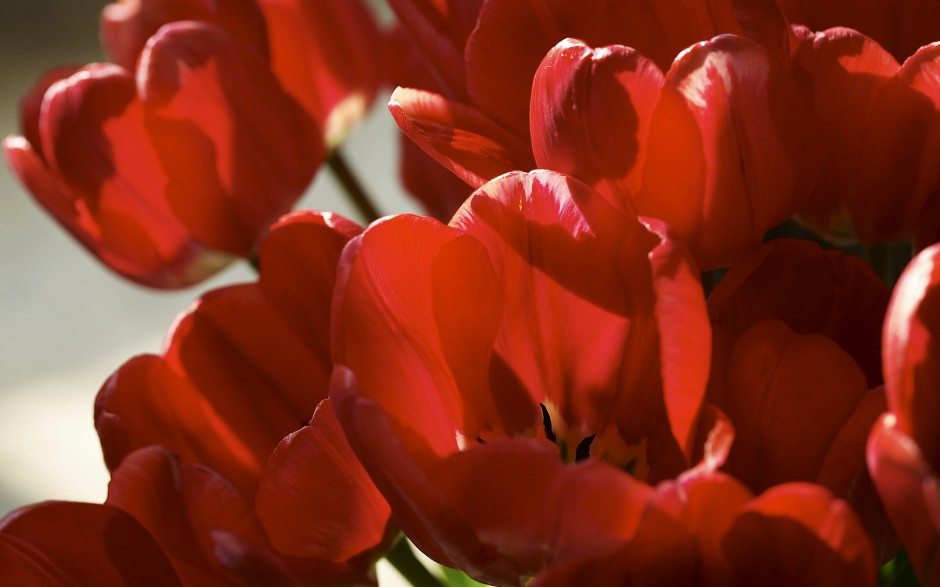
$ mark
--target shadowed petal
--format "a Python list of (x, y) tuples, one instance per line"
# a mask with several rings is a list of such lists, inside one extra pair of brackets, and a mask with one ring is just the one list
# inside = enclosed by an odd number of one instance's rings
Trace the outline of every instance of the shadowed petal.
[(166, 587), (182, 584), (162, 549), (144, 528), (129, 515), (120, 510), (106, 505), (62, 502), (44, 502), (15, 510), (0, 521), (0, 560), (3, 566), (4, 579), (14, 585), (31, 586), (79, 585)]
[(329, 400), (324, 400), (318, 407), (309, 426), (304, 427), (283, 439), (271, 456), (262, 478), (255, 506), (273, 544), (280, 552), (293, 556), (342, 562), (370, 550), (381, 550), (388, 545), (389, 507), (359, 463), (333, 413)]

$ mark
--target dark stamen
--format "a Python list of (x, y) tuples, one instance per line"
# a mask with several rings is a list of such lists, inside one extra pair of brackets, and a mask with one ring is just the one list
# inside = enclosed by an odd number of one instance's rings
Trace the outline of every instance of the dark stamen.
[(477, 436), (476, 441), (480, 444), (487, 444), (485, 440), (481, 437)]
[(575, 462), (579, 462), (586, 459), (590, 458), (590, 448), (594, 440), (596, 435), (594, 434), (584, 438), (578, 445), (576, 449)]
[(543, 425), (545, 433), (547, 439), (554, 443), (556, 442), (556, 437), (553, 431), (552, 426), (551, 418), (545, 404), (539, 403), (542, 412), (543, 420)]

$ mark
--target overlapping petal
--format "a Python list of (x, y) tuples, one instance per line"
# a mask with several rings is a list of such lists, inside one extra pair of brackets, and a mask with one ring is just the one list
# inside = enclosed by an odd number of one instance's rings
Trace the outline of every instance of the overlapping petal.
[(940, 7), (930, 0), (908, 0), (900, 3), (890, 0), (834, 0), (826, 2), (818, 2), (811, 0), (778, 0), (780, 6), (790, 21), (807, 26), (814, 30), (820, 31), (834, 27), (846, 27), (859, 31), (872, 38), (891, 53), (900, 63), (919, 48), (940, 39)]
[[(768, 59), (782, 69), (789, 51), (785, 20), (774, 2), (766, 0), (722, 0), (715, 2), (594, 2), (582, 6), (562, 0), (520, 2), (499, 0), (460, 4), (398, 0), (392, 5), (435, 71), (438, 84), (418, 86), (423, 90), (441, 93), (434, 99), (449, 104), (448, 111), (465, 106), (500, 130), (480, 133), (481, 125), (458, 124), (448, 133), (437, 125), (433, 133), (451, 138), (472, 130), (477, 150), (448, 148), (428, 139), (428, 129), (396, 113), (403, 130), (443, 164), (476, 187), (490, 177), (464, 174), (464, 168), (481, 169), (480, 163), (498, 152), (497, 162), (506, 160), (499, 147), (526, 170), (534, 149), (539, 165), (572, 174), (571, 165), (578, 163), (578, 178), (595, 185), (600, 171), (608, 172), (607, 181), (623, 180), (637, 160), (643, 160), (637, 140), (645, 140), (647, 120), (632, 120), (649, 108), (652, 71), (664, 69), (689, 46), (724, 33), (746, 35), (766, 47)], [(578, 38), (583, 45), (599, 47), (617, 44), (631, 48), (613, 50), (616, 55), (625, 51), (645, 56), (632, 81), (608, 79), (633, 67), (630, 57), (614, 58), (606, 54), (591, 67), (603, 70), (604, 80), (589, 81), (586, 67), (559, 88), (553, 75), (574, 76), (574, 64), (548, 75), (532, 96), (533, 80), (547, 51), (567, 38)], [(801, 137), (806, 125), (787, 128), (794, 121), (787, 118), (777, 126)], [(587, 128), (576, 127), (585, 117), (584, 112), (594, 116)], [(790, 103), (788, 91), (775, 87), (774, 92), (784, 92), (778, 103)], [(634, 176), (626, 183), (632, 193), (640, 186)], [(798, 188), (813, 180), (796, 173)], [(472, 32), (467, 32), (474, 8), (478, 11)], [(706, 181), (695, 175), (695, 160), (691, 161), (693, 183)], [(574, 121), (559, 122), (578, 108)], [(604, 91), (585, 92), (591, 85)], [(629, 98), (640, 98), (640, 104), (631, 103)], [(770, 150), (768, 160), (779, 155)], [(393, 102), (393, 113), (402, 107)], [(673, 166), (673, 158), (662, 166)], [(682, 160), (690, 153), (679, 153)]]
[(535, 586), (604, 583), (659, 586), (680, 586), (817, 585), (823, 583), (876, 585), (876, 569), (871, 546), (858, 520), (846, 504), (818, 486), (796, 483), (776, 486), (757, 496), (734, 479), (725, 475), (699, 471), (656, 486), (637, 534), (613, 554), (590, 557), (557, 565), (534, 581)]
[(200, 23), (177, 23), (166, 26), (149, 40), (136, 75), (141, 100), (147, 112), (146, 126), (167, 176), (164, 196), (173, 212), (198, 240), (212, 247), (243, 256), (252, 250), (260, 234), (293, 204), (305, 190), (323, 155), (314, 127), (292, 99), (285, 94), (267, 66), (256, 54), (234, 44), (219, 30)]
[(642, 188), (633, 198), (638, 213), (666, 220), (693, 251), (703, 269), (727, 265), (759, 242), (767, 230), (785, 220), (800, 208), (812, 189), (816, 174), (817, 134), (791, 75), (764, 48), (742, 37), (722, 36), (697, 45), (681, 55), (666, 75), (666, 84), (652, 117)]
[(940, 280), (940, 246), (932, 246), (916, 257), (905, 271), (895, 289), (885, 321), (883, 352), (886, 392), (889, 410), (896, 416), (898, 429), (913, 439), (934, 471), (940, 471), (940, 396), (937, 392), (940, 357), (936, 338), (940, 330), (940, 289), (936, 286)]
[(925, 245), (934, 241), (936, 217), (934, 193), (940, 188), (940, 176), (934, 163), (940, 155), (940, 88), (933, 73), (937, 66), (940, 49), (934, 45), (924, 46), (901, 65), (884, 49), (871, 39), (853, 30), (837, 28), (814, 34), (797, 28), (797, 36), (801, 39), (794, 60), (795, 73), (804, 80), (804, 91), (812, 105), (826, 144), (820, 182), (802, 215), (813, 228), (832, 238), (843, 240), (857, 238), (863, 242), (880, 242), (921, 234)]
[(208, 22), (222, 28), (246, 49), (254, 51), (267, 63), (286, 92), (299, 102), (320, 128), (327, 146), (335, 147), (368, 110), (380, 82), (381, 35), (372, 12), (359, 0), (338, 3), (325, 1), (303, 2), (292, 0), (240, 0), (225, 2), (202, 0), (124, 0), (105, 6), (101, 19), (102, 44), (109, 59), (132, 71), (147, 41), (165, 24), (187, 20)]
[(255, 0), (229, 0), (225, 2), (214, 2), (210, 0), (119, 0), (105, 6), (100, 16), (100, 38), (102, 47), (109, 60), (131, 71), (135, 70), (137, 61), (147, 42), (163, 25), (173, 22), (189, 20), (209, 22), (221, 27), (241, 43), (256, 50), (267, 59), (268, 53), (268, 35), (263, 16)]
[(167, 338), (163, 356), (146, 355), (130, 360), (105, 383), (96, 402), (96, 423), (107, 463), (112, 469), (134, 448), (159, 443), (177, 452), (184, 462), (202, 462), (219, 471), (249, 499), (254, 496), (265, 462), (282, 438), (306, 424), (320, 400), (326, 396), (331, 368), (328, 329), (329, 308), (336, 263), (343, 245), (359, 229), (353, 223), (331, 214), (297, 213), (278, 224), (260, 248), (262, 275), (258, 284), (237, 285), (208, 293), (177, 322)]
[(937, 553), (940, 542), (940, 478), (938, 464), (937, 410), (939, 401), (936, 384), (937, 354), (933, 336), (940, 331), (940, 316), (937, 312), (937, 282), (940, 275), (936, 263), (940, 250), (940, 244), (924, 250), (908, 265), (895, 288), (885, 321), (883, 356), (888, 411), (876, 422), (869, 438), (867, 456), (868, 467), (886, 511), (909, 555), (918, 578), (927, 585), (940, 579), (940, 558)]
[(714, 332), (714, 357), (707, 399), (726, 414), (735, 428), (735, 438), (724, 469), (758, 492), (777, 484), (797, 481), (816, 482), (853, 504), (869, 529), (881, 529), (885, 524), (883, 511), (874, 496), (864, 466), (864, 449), (867, 433), (885, 404), (881, 384), (880, 352), (881, 324), (888, 298), (888, 289), (863, 261), (836, 251), (824, 251), (814, 244), (793, 239), (778, 239), (765, 243), (731, 267), (707, 301)]
[[(181, 465), (168, 450), (153, 446), (138, 450), (128, 456), (112, 474), (106, 504), (128, 513), (144, 527), (163, 548), (184, 584), (215, 585), (230, 585), (233, 581), (266, 579), (270, 584), (287, 585), (291, 583), (290, 573), (268, 544), (248, 502), (224, 479), (212, 470), (200, 465)], [(239, 550), (265, 554), (249, 562), (234, 555), (233, 544), (239, 544)], [(226, 540), (216, 539), (224, 534)]]
[(44, 502), (15, 510), (0, 521), (0, 557), (5, 581), (22, 586), (48, 586), (84, 584), (120, 587), (125, 585), (158, 586), (183, 585), (160, 546), (148, 532), (127, 513), (108, 505), (62, 502)]
[(907, 551), (917, 575), (923, 584), (929, 585), (940, 579), (940, 558), (937, 553), (940, 542), (940, 477), (927, 460), (917, 444), (900, 426), (898, 418), (893, 414), (885, 414), (876, 423), (871, 432), (867, 454), (868, 467), (886, 511), (900, 539)]
[(426, 152), (472, 187), (478, 188), (492, 178), (514, 170), (535, 168), (525, 146), (473, 107), (450, 101), (438, 94), (419, 90), (399, 88), (390, 97), (389, 109), (404, 133)]
[(860, 369), (865, 372), (870, 389), (882, 383), (881, 356), (881, 338), (883, 317), (887, 309), (889, 290), (869, 266), (858, 258), (834, 250), (824, 251), (816, 244), (795, 239), (776, 239), (764, 243), (732, 266), (709, 296), (708, 305), (717, 349), (726, 347), (751, 327), (765, 320), (780, 320), (796, 333), (803, 334), (815, 333), (828, 337), (854, 358)]
[(307, 186), (323, 152), (310, 119), (281, 89), (258, 53), (239, 46), (223, 31), (205, 23), (188, 22), (168, 25), (151, 38), (142, 55), (136, 81), (130, 73), (115, 65), (90, 65), (49, 86), (36, 119), (23, 120), (26, 137), (9, 137), (5, 143), (8, 162), (41, 204), (107, 266), (136, 281), (156, 287), (182, 287), (206, 278), (237, 256), (249, 256), (266, 227), (291, 206)]
[[(345, 367), (335, 374), (331, 397), (348, 439), (410, 538), (430, 556), (484, 579), (504, 583), (536, 572), (543, 564), (586, 554), (586, 544), (609, 550), (634, 530), (594, 510), (590, 499), (577, 497), (588, 487), (623, 494), (623, 512), (641, 512), (643, 488), (602, 461), (610, 461), (642, 478), (664, 478), (687, 467), (708, 365), (708, 353), (692, 346), (708, 333), (698, 275), (686, 252), (656, 227), (646, 226), (580, 182), (552, 172), (510, 173), (478, 190), (447, 227), (429, 219), (401, 216), (375, 223), (345, 249), (334, 308), (334, 360)], [(504, 506), (522, 500), (521, 490), (529, 494), (527, 506), (515, 512), (533, 523), (507, 523)], [(465, 486), (469, 478), (491, 479), (486, 491)], [(565, 468), (563, 461), (583, 460), (590, 454), (592, 463)], [(541, 479), (524, 487), (512, 479), (529, 476)]]
[[(358, 557), (368, 563), (373, 551), (379, 551), (388, 546), (391, 537), (384, 523), (389, 517), (389, 506), (370, 480), (349, 446), (327, 399), (318, 406), (310, 424), (289, 435), (281, 441), (269, 459), (255, 502), (255, 509), (272, 543), (278, 551), (290, 556), (331, 561), (344, 561)], [(316, 499), (316, 508), (309, 507), (311, 498)]]

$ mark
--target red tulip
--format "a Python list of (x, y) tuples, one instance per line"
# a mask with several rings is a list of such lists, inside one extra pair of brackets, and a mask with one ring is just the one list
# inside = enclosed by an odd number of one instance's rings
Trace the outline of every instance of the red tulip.
[(580, 182), (551, 172), (513, 173), (489, 183), (470, 198), (448, 227), (428, 218), (401, 216), (378, 222), (348, 244), (341, 261), (333, 315), (334, 375), (330, 398), (354, 450), (391, 506), (396, 520), (413, 542), (431, 557), (489, 582), (510, 583), (566, 558), (610, 549), (633, 534), (649, 488), (633, 478), (655, 481), (673, 476), (688, 466), (708, 365), (708, 331), (698, 271), (685, 252), (654, 223), (641, 222)]
[(255, 50), (266, 60), (285, 91), (300, 103), (321, 129), (326, 144), (331, 147), (338, 145), (353, 126), (366, 114), (377, 91), (380, 80), (381, 36), (371, 10), (360, 0), (331, 1), (320, 0), (121, 0), (105, 7), (101, 20), (102, 43), (109, 58), (128, 69), (133, 69), (145, 42), (164, 24), (185, 20), (205, 21), (222, 27), (243, 46)]
[(207, 467), (193, 464), (181, 465), (176, 457), (162, 447), (152, 446), (133, 452), (113, 471), (105, 505), (117, 508), (129, 514), (143, 526), (163, 548), (184, 584), (191, 585), (230, 585), (234, 582), (266, 580), (265, 584), (280, 585), (295, 584), (286, 565), (271, 548), (248, 502), (222, 477)]
[(268, 33), (263, 16), (256, 0), (228, 0), (221, 2), (214, 0), (119, 0), (105, 6), (100, 16), (100, 41), (105, 54), (109, 60), (130, 71), (136, 70), (138, 59), (147, 42), (163, 25), (178, 21), (202, 21), (216, 25), (223, 29), (242, 45), (257, 51), (265, 60), (269, 58)]
[(850, 502), (875, 537), (884, 556), (892, 557), (895, 544), (863, 463), (867, 434), (885, 405), (881, 384), (880, 342), (882, 321), (890, 292), (864, 261), (837, 251), (823, 251), (815, 244), (790, 238), (766, 242), (732, 266), (709, 297), (708, 304), (713, 330), (713, 361), (707, 399), (727, 416), (736, 432), (724, 469), (757, 493), (779, 484), (798, 481), (817, 483)]
[(27, 587), (63, 586), (80, 584), (107, 587), (122, 587), (129, 585), (170, 587), (183, 585), (166, 555), (151, 535), (127, 513), (108, 505), (61, 502), (44, 502), (15, 510), (0, 521), (0, 557), (3, 579), (6, 584)]
[(940, 39), (940, 6), (931, 0), (907, 0), (900, 2), (896, 0), (831, 0), (824, 2), (809, 0), (777, 0), (789, 20), (798, 24), (805, 25), (813, 30), (820, 31), (834, 27), (846, 27), (856, 30), (873, 39), (892, 54), (899, 61), (903, 61), (920, 47)]
[(664, 75), (656, 64), (630, 48), (618, 45), (596, 49), (574, 40), (563, 41), (548, 53), (535, 75), (531, 106), (531, 132), (536, 165), (569, 173), (634, 204), (639, 214), (664, 219), (690, 248), (704, 270), (727, 264), (760, 242), (765, 232), (788, 218), (802, 206), (811, 189), (816, 173), (816, 140), (809, 110), (804, 107), (796, 85), (782, 64), (763, 47), (745, 38), (724, 35), (696, 45), (681, 54)]
[(870, 38), (853, 30), (838, 28), (812, 33), (802, 28), (796, 28), (793, 70), (802, 85), (825, 139), (820, 176), (815, 191), (799, 215), (815, 230), (838, 242), (856, 239), (868, 244), (915, 237), (924, 245), (940, 240), (940, 232), (936, 230), (939, 206), (935, 193), (940, 189), (940, 173), (935, 162), (940, 156), (940, 85), (937, 74), (940, 69), (940, 44), (925, 45), (907, 58), (902, 65), (887, 51)]
[(271, 67), (286, 91), (298, 101), (319, 125), (328, 148), (336, 147), (346, 136), (355, 124), (366, 115), (378, 90), (381, 79), (382, 36), (371, 10), (363, 0), (257, 0), (267, 22), (271, 44)]
[(95, 420), (107, 466), (115, 471), (138, 448), (158, 443), (179, 454), (182, 463), (208, 465), (230, 481), (242, 498), (252, 504), (268, 539), (279, 554), (300, 560), (302, 568), (311, 560), (328, 569), (338, 566), (368, 567), (373, 556), (389, 546), (388, 507), (357, 462), (334, 419), (326, 397), (331, 368), (328, 318), (337, 260), (344, 244), (362, 229), (347, 220), (328, 213), (303, 212), (287, 216), (272, 228), (260, 247), (261, 276), (257, 283), (231, 286), (205, 294), (192, 309), (180, 316), (167, 338), (162, 356), (145, 355), (129, 360), (104, 385), (96, 401)]
[(105, 504), (48, 502), (23, 508), (0, 520), (0, 558), (4, 563), (0, 574), (7, 583), (19, 585), (117, 585), (230, 585), (234, 584), (297, 585), (298, 581), (355, 580), (369, 582), (361, 571), (336, 565), (332, 569), (321, 565), (315, 574), (302, 567), (295, 572), (271, 549), (248, 503), (217, 473), (200, 465), (183, 465), (165, 448), (152, 446), (131, 453), (113, 473)]
[(764, 321), (779, 320), (798, 335), (819, 334), (831, 340), (852, 358), (867, 377), (867, 387), (874, 388), (882, 383), (881, 354), (881, 338), (883, 317), (887, 309), (889, 290), (869, 266), (859, 258), (833, 250), (822, 250), (817, 244), (795, 239), (776, 239), (762, 244), (732, 266), (709, 296), (708, 305), (717, 348), (728, 348), (751, 327)]
[(889, 517), (908, 552), (917, 575), (924, 584), (933, 584), (940, 580), (940, 556), (936, 555), (940, 542), (940, 415), (940, 399), (937, 376), (938, 353), (934, 338), (940, 331), (940, 315), (938, 311), (940, 272), (937, 262), (940, 245), (934, 245), (918, 255), (904, 272), (893, 293), (885, 323), (883, 354), (888, 412), (882, 416), (872, 431), (868, 446), (868, 466)]
[(87, 248), (111, 269), (142, 284), (166, 288), (186, 286), (208, 277), (235, 256), (249, 256), (267, 226), (290, 207), (305, 190), (323, 153), (307, 115), (284, 93), (260, 56), (239, 46), (221, 30), (204, 23), (184, 22), (168, 25), (150, 39), (140, 59), (136, 78), (116, 65), (89, 65), (48, 87), (40, 109), (30, 102), (24, 110), (39, 117), (23, 121), (25, 137), (9, 137), (5, 142), (8, 163), (41, 204)]
[(461, 46), (462, 35), (445, 36), (423, 21), (410, 2), (398, 1), (399, 13), (422, 47), (445, 47), (450, 54), (462, 51), (466, 66), (440, 73), (444, 92), (398, 88), (389, 105), (401, 128), (446, 167), (475, 187), (505, 171), (538, 167), (564, 172), (631, 202), (640, 214), (664, 219), (692, 249), (700, 266), (707, 269), (726, 264), (760, 241), (765, 231), (785, 220), (804, 204), (815, 180), (817, 136), (811, 116), (785, 66), (788, 56), (785, 23), (773, 2), (723, 2), (676, 7), (673, 3), (600, 2), (585, 6), (559, 0), (545, 4), (491, 0), (483, 3), (476, 28)]
[(561, 565), (536, 579), (533, 585), (540, 587), (593, 583), (684, 587), (830, 585), (877, 586), (877, 570), (869, 540), (849, 507), (819, 486), (795, 483), (776, 486), (756, 497), (732, 478), (718, 474), (700, 472), (682, 476), (678, 481), (660, 484), (651, 500), (650, 510), (664, 512), (685, 531), (683, 536), (661, 521), (656, 526), (657, 538), (646, 543), (634, 540), (612, 555), (582, 559)]

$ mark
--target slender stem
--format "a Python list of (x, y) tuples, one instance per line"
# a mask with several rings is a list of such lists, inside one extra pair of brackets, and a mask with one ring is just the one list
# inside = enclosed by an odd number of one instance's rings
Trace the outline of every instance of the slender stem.
[(416, 557), (409, 544), (407, 538), (401, 537), (386, 557), (389, 563), (407, 580), (415, 587), (444, 587), (443, 583), (430, 572)]
[(368, 223), (378, 219), (381, 215), (375, 207), (367, 193), (344, 159), (338, 148), (333, 150), (327, 159), (327, 165), (341, 185), (349, 198)]

